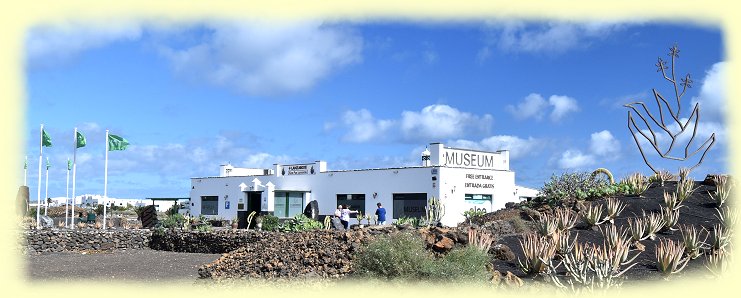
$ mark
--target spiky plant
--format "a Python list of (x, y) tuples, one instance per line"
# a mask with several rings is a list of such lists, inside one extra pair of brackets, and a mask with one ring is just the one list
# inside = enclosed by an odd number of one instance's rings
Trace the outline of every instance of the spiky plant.
[(677, 197), (680, 205), (687, 199), (688, 199), (697, 188), (695, 187), (695, 183), (689, 176), (689, 170), (685, 168), (681, 168), (679, 172), (679, 179), (677, 183), (676, 192)]
[(625, 209), (627, 205), (618, 200), (614, 198), (609, 198), (607, 199), (606, 208), (606, 217), (608, 221), (612, 224), (614, 224), (614, 219)]
[(596, 280), (599, 284), (601, 288), (610, 287), (610, 285), (615, 285), (620, 283), (615, 279), (622, 275), (638, 263), (634, 263), (629, 265), (626, 263), (622, 264), (623, 265), (628, 265), (626, 268), (622, 269), (621, 268), (621, 262), (615, 262), (619, 259), (616, 252), (607, 245), (600, 246), (594, 246), (587, 258), (591, 268), (595, 274)]
[(656, 248), (657, 268), (662, 275), (667, 276), (680, 272), (687, 265), (690, 258), (684, 258), (684, 246), (680, 243), (676, 243), (669, 239), (662, 239)]
[(665, 207), (661, 209), (661, 216), (664, 222), (664, 226), (662, 227), (661, 231), (676, 231), (677, 229), (673, 227), (677, 224), (679, 217), (680, 213), (678, 209), (676, 210), (672, 209), (668, 207)]
[(650, 240), (656, 240), (656, 234), (665, 226), (665, 222), (661, 215), (657, 213), (652, 212), (647, 215), (644, 210), (642, 217), (645, 219), (646, 225), (646, 232)]
[(709, 244), (711, 251), (715, 252), (723, 250), (727, 250), (731, 242), (731, 233), (730, 229), (726, 228), (719, 224), (713, 225), (713, 230), (710, 234), (710, 240)]
[(547, 237), (551, 237), (557, 230), (557, 220), (550, 216), (544, 214), (534, 222), (535, 229), (537, 233), (541, 236)]
[(663, 200), (666, 206), (667, 207), (676, 210), (683, 206), (680, 203), (676, 194), (677, 193), (669, 193), (665, 191), (663, 194)]
[(547, 269), (547, 264), (549, 264), (555, 254), (556, 249), (556, 245), (554, 244), (545, 237), (530, 233), (525, 235), (523, 240), (520, 241), (524, 256), (524, 262), (518, 258), (518, 264), (524, 273), (530, 275), (542, 273)]
[(633, 173), (628, 176), (621, 179), (621, 183), (628, 186), (626, 195), (639, 196), (641, 195), (649, 188), (650, 184), (647, 178), (640, 173)]
[(471, 246), (475, 247), (484, 252), (488, 252), (491, 246), (495, 239), (493, 235), (490, 233), (469, 227), (468, 234), (468, 242)]
[(577, 215), (573, 212), (565, 208), (557, 208), (555, 211), (556, 228), (560, 231), (564, 231), (572, 229), (575, 225), (577, 221)]
[(591, 227), (599, 225), (605, 222), (608, 218), (602, 218), (602, 206), (598, 204), (599, 205), (592, 205), (587, 208), (583, 213), (583, 217), (586, 224)]
[(732, 183), (728, 176), (723, 175), (719, 175), (716, 179), (716, 191), (713, 193), (709, 193), (711, 198), (716, 204), (720, 208), (726, 201), (731, 195), (731, 191), (733, 187)]
[[(586, 255), (591, 253), (590, 248), (587, 244), (582, 244), (574, 242), (572, 249), (569, 253), (561, 255), (561, 263), (564, 267), (568, 276), (572, 279), (568, 281), (572, 286), (576, 283), (585, 286), (593, 285), (594, 277)], [(564, 287), (555, 274), (551, 278), (558, 285)], [(555, 268), (553, 268), (552, 272), (555, 272)]]
[(578, 233), (575, 233), (575, 237), (571, 238), (571, 234), (569, 230), (563, 230), (561, 231), (555, 232), (559, 235), (553, 240), (556, 245), (556, 253), (563, 258), (563, 256), (571, 253), (577, 243)]
[(706, 255), (705, 266), (710, 272), (712, 274), (717, 277), (721, 276), (722, 273), (726, 271), (729, 266), (730, 260), (730, 254), (723, 250), (712, 252)]
[(663, 187), (664, 186), (666, 181), (669, 181), (675, 179), (675, 176), (670, 172), (666, 170), (659, 170), (658, 172), (654, 174), (649, 177), (649, 182), (653, 183), (657, 183), (661, 186)]
[(647, 230), (647, 226), (646, 222), (641, 218), (628, 218), (628, 223), (630, 235), (632, 241), (637, 242), (647, 239), (649, 236)]
[(698, 231), (694, 226), (690, 225), (681, 225), (679, 229), (683, 239), (684, 251), (688, 255), (690, 259), (695, 259), (702, 255), (702, 251), (708, 247), (706, 243), (708, 236), (706, 232), (705, 239), (701, 239), (700, 233)]
[(735, 226), (738, 218), (738, 214), (736, 210), (731, 208), (729, 207), (731, 206), (727, 206), (723, 208), (716, 208), (716, 216), (724, 227), (731, 227)]

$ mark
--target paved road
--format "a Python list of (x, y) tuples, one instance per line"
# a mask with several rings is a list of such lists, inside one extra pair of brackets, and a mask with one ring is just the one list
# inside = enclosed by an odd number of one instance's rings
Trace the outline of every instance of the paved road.
[(197, 270), (199, 266), (212, 262), (220, 257), (220, 254), (182, 253), (146, 249), (137, 249), (122, 251), (89, 253), (85, 254), (68, 252), (64, 253), (50, 253), (38, 255), (28, 255), (28, 273), (31, 281), (49, 280), (84, 280), (94, 279), (100, 281), (112, 280), (121, 281), (153, 282), (183, 280), (188, 281), (195, 281), (198, 277)]

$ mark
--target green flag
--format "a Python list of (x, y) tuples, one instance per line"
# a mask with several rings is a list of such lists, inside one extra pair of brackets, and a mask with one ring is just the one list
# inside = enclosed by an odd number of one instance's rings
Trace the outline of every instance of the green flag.
[(27, 156), (24, 161), (24, 170), (26, 170), (28, 165)]
[(129, 144), (127, 140), (119, 136), (110, 134), (108, 138), (108, 143), (109, 151), (121, 150), (125, 150)]
[(67, 161), (68, 169), (69, 170), (73, 169), (72, 168), (72, 163), (70, 159), (68, 157), (68, 163)]
[(84, 136), (78, 131), (76, 135), (76, 148), (86, 147), (86, 140)]
[(49, 170), (50, 166), (49, 158), (47, 157), (46, 169)]
[(42, 146), (47, 147), (52, 147), (51, 137), (48, 135), (46, 131), (42, 129)]

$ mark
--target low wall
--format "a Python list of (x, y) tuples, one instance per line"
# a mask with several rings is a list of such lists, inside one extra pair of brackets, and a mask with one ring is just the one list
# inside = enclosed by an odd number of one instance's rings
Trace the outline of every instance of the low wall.
[(37, 253), (94, 250), (140, 249), (149, 247), (152, 231), (146, 229), (110, 230), (88, 229), (78, 229), (74, 230), (64, 229), (43, 229), (41, 230), (28, 230), (24, 232), (26, 242), (26, 246), (29, 252)]

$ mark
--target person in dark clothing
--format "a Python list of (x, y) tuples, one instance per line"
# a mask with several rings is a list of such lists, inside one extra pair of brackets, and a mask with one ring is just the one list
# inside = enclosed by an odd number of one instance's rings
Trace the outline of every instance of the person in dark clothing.
[(385, 225), (386, 223), (386, 209), (382, 206), (381, 202), (377, 203), (377, 211), (376, 209), (375, 215), (377, 216), (378, 224), (381, 225)]

